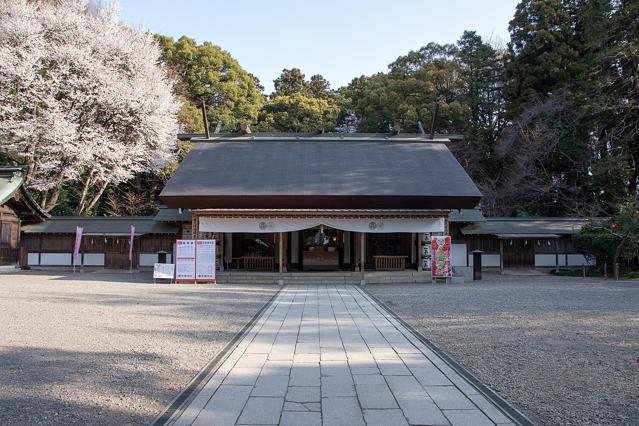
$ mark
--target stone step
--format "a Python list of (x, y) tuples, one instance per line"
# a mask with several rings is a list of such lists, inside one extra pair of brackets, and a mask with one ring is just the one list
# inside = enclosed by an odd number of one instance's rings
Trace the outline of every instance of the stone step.
[[(309, 272), (295, 271), (282, 273), (276, 272), (244, 271), (226, 271), (217, 273), (218, 283), (251, 284), (278, 284), (281, 278), (285, 284), (295, 285), (314, 284), (326, 285), (335, 284), (359, 284), (362, 276), (360, 272), (350, 271), (317, 271)], [(430, 271), (420, 271), (409, 270), (405, 271), (365, 271), (365, 282), (372, 284), (409, 283), (431, 283)]]

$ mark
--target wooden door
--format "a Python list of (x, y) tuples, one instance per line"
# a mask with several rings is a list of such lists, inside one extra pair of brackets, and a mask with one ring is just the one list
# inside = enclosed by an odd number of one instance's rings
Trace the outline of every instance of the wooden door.
[(125, 269), (129, 268), (128, 253), (110, 252), (105, 253), (105, 267), (109, 269)]
[(514, 239), (512, 240), (504, 239), (503, 243), (504, 251), (504, 268), (534, 268), (534, 240)]
[[(112, 269), (129, 269), (130, 265), (129, 256), (129, 239), (125, 237), (120, 237), (118, 238), (108, 238), (107, 242), (105, 245), (105, 268)], [(138, 242), (135, 240), (132, 261), (132, 267), (136, 269), (138, 265), (137, 246)]]

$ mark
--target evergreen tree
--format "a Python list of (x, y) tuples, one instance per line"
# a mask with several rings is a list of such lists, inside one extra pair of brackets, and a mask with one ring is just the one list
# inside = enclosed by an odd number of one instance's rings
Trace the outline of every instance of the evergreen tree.
[(307, 91), (307, 83), (305, 80), (305, 76), (299, 68), (293, 68), (291, 69), (284, 69), (279, 77), (274, 80), (275, 95), (281, 95), (290, 96), (296, 94), (301, 94), (305, 95)]
[(161, 62), (171, 70), (172, 74), (179, 82), (177, 91), (180, 98), (187, 101), (180, 113), (184, 130), (197, 131), (201, 127), (194, 124), (198, 122), (199, 108), (203, 100), (208, 107), (207, 114), (211, 125), (221, 121), (227, 131), (235, 131), (239, 125), (253, 123), (264, 100), (258, 87), (259, 83), (254, 76), (246, 72), (230, 54), (208, 41), (198, 45), (193, 39), (184, 36), (176, 41), (171, 37), (160, 35), (156, 37), (162, 51)]
[(485, 42), (475, 32), (465, 31), (457, 43), (457, 51), (456, 55), (460, 66), (460, 77), (463, 84), (461, 99), (467, 110), (467, 123), (464, 133), (463, 148), (458, 152), (458, 156), (473, 176), (481, 181), (486, 177), (493, 177), (499, 172), (499, 162), (495, 154), (496, 144), (505, 125), (504, 114), (503, 87), (503, 63), (501, 59), (501, 53)]
[(547, 96), (566, 86), (574, 76), (574, 67), (578, 56), (572, 31), (572, 20), (566, 5), (560, 0), (523, 0), (517, 5), (514, 17), (509, 26), (511, 38), (508, 45), (509, 55), (506, 70), (507, 85), (505, 94), (509, 104), (508, 110), (510, 117), (515, 117), (521, 113), (523, 109), (538, 100), (542, 101)]

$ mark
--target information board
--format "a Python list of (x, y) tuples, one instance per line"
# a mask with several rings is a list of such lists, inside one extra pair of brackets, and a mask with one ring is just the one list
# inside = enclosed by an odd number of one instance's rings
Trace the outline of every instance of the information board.
[(156, 279), (174, 279), (175, 266), (174, 264), (154, 263), (154, 267), (153, 278)]
[(432, 276), (438, 278), (448, 278), (452, 277), (451, 250), (451, 236), (433, 236), (431, 239), (431, 265)]
[(216, 256), (216, 240), (196, 240), (195, 277), (198, 282), (215, 282)]
[(184, 281), (195, 281), (196, 257), (196, 249), (195, 240), (176, 240), (176, 256), (175, 263), (176, 261), (175, 277), (177, 282)]

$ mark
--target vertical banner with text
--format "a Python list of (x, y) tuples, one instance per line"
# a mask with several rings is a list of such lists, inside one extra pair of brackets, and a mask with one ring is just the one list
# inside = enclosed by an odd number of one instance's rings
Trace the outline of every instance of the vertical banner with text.
[(78, 262), (79, 258), (81, 243), (83, 232), (83, 228), (78, 226), (76, 226), (76, 232), (73, 253), (73, 266), (75, 267)]
[(133, 256), (133, 252), (135, 233), (135, 226), (131, 224), (130, 228), (130, 232), (129, 249), (129, 254), (128, 258), (130, 262), (132, 262)]
[(431, 250), (432, 276), (438, 278), (448, 278), (452, 277), (451, 248), (451, 236), (433, 236), (431, 240)]

